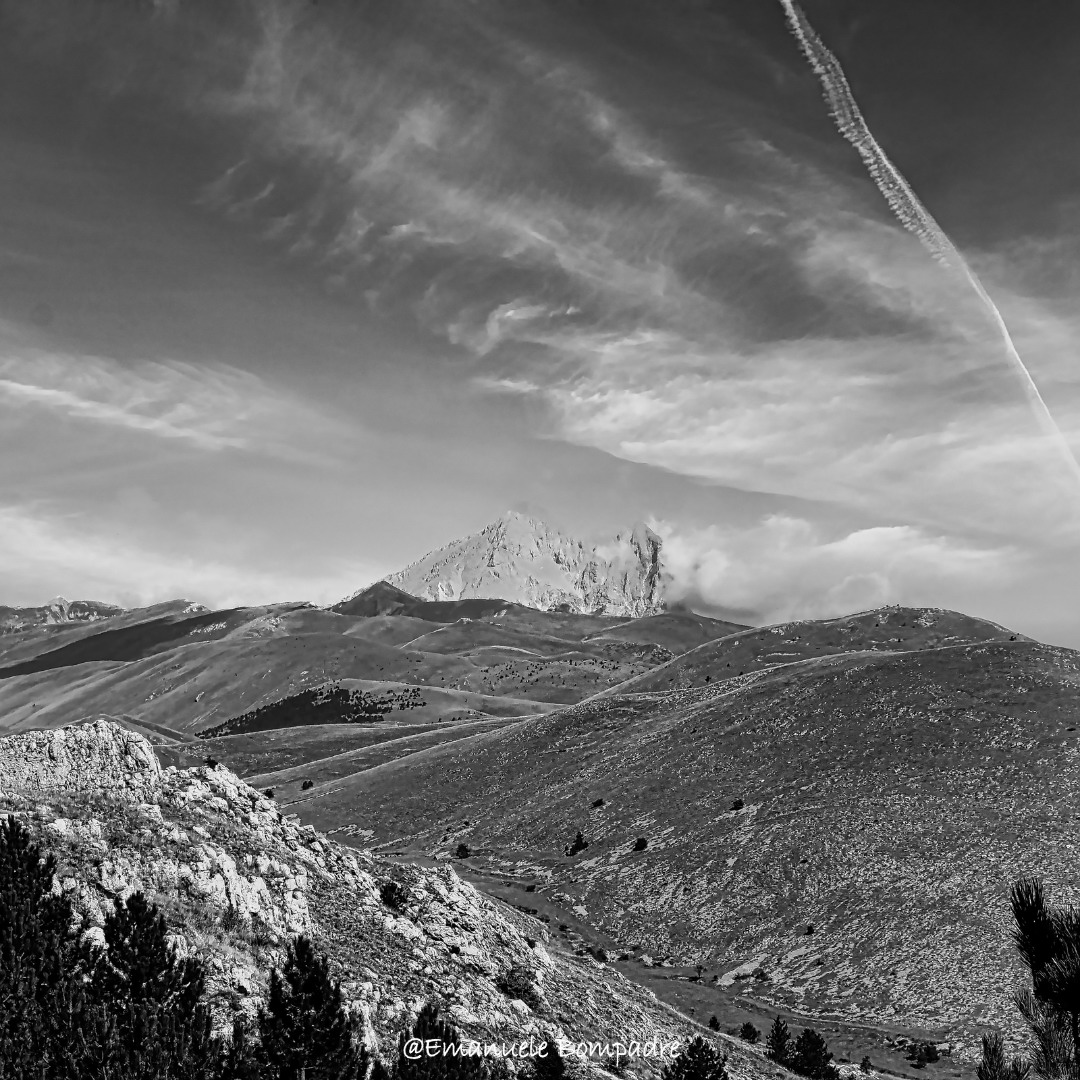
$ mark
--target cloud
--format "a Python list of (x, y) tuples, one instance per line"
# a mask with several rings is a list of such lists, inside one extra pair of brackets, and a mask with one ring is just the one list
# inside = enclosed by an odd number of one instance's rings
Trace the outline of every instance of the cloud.
[(999, 586), (1021, 573), (1022, 559), (1011, 547), (978, 547), (909, 526), (873, 527), (833, 536), (803, 518), (773, 514), (749, 529), (715, 527), (688, 531), (661, 520), (650, 523), (663, 539), (664, 563), (673, 578), (672, 597), (761, 623), (832, 617), (887, 604), (940, 605), (950, 597), (969, 596), (972, 588), (993, 579)]
[(187, 598), (215, 607), (275, 603), (292, 599), (328, 604), (355, 590), (357, 581), (376, 580), (388, 568), (359, 560), (340, 561), (300, 574), (293, 567), (258, 565), (239, 551), (232, 559), (208, 558), (146, 544), (104, 528), (81, 515), (60, 513), (45, 506), (0, 505), (0, 565), (8, 582), (2, 600), (5, 604), (35, 604), (59, 593), (74, 598), (114, 602), (130, 608), (177, 598)]
[(51, 352), (15, 337), (0, 325), (0, 409), (13, 409), (23, 416), (31, 409), (109, 429), (190, 446), (205, 452), (240, 450), (293, 459), (311, 458), (311, 452), (302, 446), (304, 430), (323, 432), (338, 425), (308, 404), (251, 373), (225, 365), (208, 366), (169, 360), (124, 364), (106, 357)]

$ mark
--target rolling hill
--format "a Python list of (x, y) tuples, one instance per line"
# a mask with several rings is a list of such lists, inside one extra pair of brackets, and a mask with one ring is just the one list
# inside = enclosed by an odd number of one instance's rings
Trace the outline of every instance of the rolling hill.
[[(702, 970), (694, 1007), (789, 1013), (854, 1030), (933, 1030), (969, 1060), (986, 1025), (1018, 1033), (1010, 993), (1019, 976), (1005, 927), (1007, 886), (1022, 872), (1043, 874), (1063, 901), (1080, 897), (1080, 865), (1075, 856), (1080, 658), (983, 620), (939, 609), (886, 608), (841, 618), (749, 628), (675, 610), (636, 618), (535, 608), (490, 597), (426, 601), (383, 582), (330, 611), (297, 604), (208, 612), (181, 601), (89, 622), (24, 627), (0, 639), (0, 729), (11, 732), (110, 715), (150, 739), (165, 762), (187, 767), (210, 757), (239, 772), (318, 828), (418, 864), (468, 850), (467, 873), (492, 894), (521, 887), (575, 940), (603, 941), (630, 975)], [(303, 704), (330, 687), (394, 704), (390, 712), (333, 724)]]
[[(1005, 927), (1007, 888), (1023, 872), (1045, 874), (1064, 899), (1080, 895), (1074, 839), (1078, 803), (1080, 656), (950, 612), (888, 609), (819, 624), (801, 623), (727, 637), (698, 648), (630, 683), (541, 717), (521, 719), (377, 764), (357, 755), (363, 771), (328, 770), (295, 808), (317, 827), (349, 830), (400, 851), (444, 855), (465, 842), (477, 866), (496, 874), (528, 874), (541, 894), (600, 929), (623, 949), (684, 965), (702, 964), (717, 980), (716, 994), (738, 993), (771, 1006), (872, 1024), (901, 1023), (942, 1029), (970, 1057), (985, 1026), (1019, 1027), (1010, 996), (1019, 976)], [(301, 798), (298, 773), (280, 776), (279, 799)], [(733, 648), (750, 670), (730, 675), (725, 658)], [(571, 858), (565, 851), (579, 829), (589, 846)], [(641, 690), (652, 680), (680, 688)]]

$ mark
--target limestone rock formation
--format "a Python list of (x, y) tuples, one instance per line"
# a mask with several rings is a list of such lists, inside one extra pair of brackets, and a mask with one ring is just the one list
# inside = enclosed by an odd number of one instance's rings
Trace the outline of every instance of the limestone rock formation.
[(663, 612), (666, 577), (662, 565), (660, 537), (642, 523), (607, 544), (589, 546), (535, 519), (509, 511), (477, 533), (444, 546), (384, 580), (389, 584), (421, 599), (440, 601), (480, 598), (498, 598), (545, 610), (563, 607), (570, 611), (637, 617)]

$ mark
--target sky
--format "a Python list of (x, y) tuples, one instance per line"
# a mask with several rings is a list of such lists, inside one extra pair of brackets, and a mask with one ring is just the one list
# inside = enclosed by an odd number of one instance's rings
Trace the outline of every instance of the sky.
[[(643, 519), (662, 535), (676, 594), (698, 607), (751, 622), (837, 615), (890, 602), (958, 608), (1052, 642), (1080, 646), (1080, 491), (1075, 468), (1039, 423), (995, 323), (963, 274), (940, 262), (897, 220), (859, 155), (838, 130), (778, 0), (135, 0), (0, 0), (0, 604), (38, 604), (57, 594), (135, 605), (181, 596), (212, 605), (300, 600), (330, 603), (513, 508), (594, 541)], [(1080, 120), (1079, 11), (1063, 0), (805, 0), (804, 15), (840, 63), (869, 128), (995, 302), (1071, 453), (1080, 453)]]

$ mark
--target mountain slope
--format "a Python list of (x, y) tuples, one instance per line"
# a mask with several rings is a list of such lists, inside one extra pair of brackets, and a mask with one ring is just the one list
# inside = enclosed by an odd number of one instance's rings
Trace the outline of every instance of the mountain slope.
[[(400, 848), (437, 853), (464, 841), (494, 870), (530, 867), (545, 894), (586, 917), (618, 943), (686, 964), (701, 963), (725, 984), (779, 1007), (861, 1021), (945, 1027), (963, 1055), (973, 1055), (985, 1024), (1019, 1034), (1010, 995), (1019, 975), (1006, 927), (1008, 886), (1021, 872), (1045, 874), (1063, 901), (1080, 897), (1075, 837), (1080, 761), (1080, 656), (1006, 635), (1004, 639), (875, 652), (873, 640), (850, 635), (849, 651), (769, 666), (687, 689), (627, 695), (613, 690), (574, 706), (317, 785), (298, 809), (308, 821), (358, 830)], [(572, 859), (563, 850), (580, 828), (590, 846)], [(748, 989), (738, 981), (760, 966), (769, 977)], [(867, 632), (881, 630), (879, 614), (862, 622)]]
[[(590, 547), (524, 515), (509, 511), (479, 532), (444, 546), (384, 580), (391, 586), (429, 601), (450, 601), (481, 598), (496, 598), (546, 610), (563, 607), (576, 612), (596, 612), (633, 617), (663, 611), (665, 579), (660, 556), (661, 539), (643, 524), (617, 537), (609, 544)], [(335, 609), (342, 610), (349, 601), (345, 601)]]
[[(437, 868), (408, 867), (343, 848), (279, 813), (274, 804), (221, 767), (163, 771), (147, 741), (113, 724), (101, 723), (46, 733), (31, 733), (0, 740), (0, 813), (17, 815), (58, 859), (57, 887), (72, 897), (83, 937), (100, 942), (103, 919), (115, 900), (140, 888), (162, 907), (177, 951), (202, 955), (208, 969), (208, 989), (217, 1029), (227, 1029), (235, 1012), (253, 1014), (266, 992), (270, 965), (279, 964), (290, 936), (306, 932), (329, 957), (352, 1009), (362, 1018), (366, 1042), (386, 1059), (393, 1055), (398, 1035), (426, 999), (434, 999), (466, 1036), (483, 1042), (557, 1038), (579, 1041), (659, 1037), (684, 1042), (702, 1029), (605, 965), (561, 951), (542, 922), (480, 894), (445, 864)], [(762, 1057), (724, 1036), (707, 1033), (728, 1051), (732, 1080), (762, 1080), (777, 1073)], [(500, 980), (514, 968), (532, 982), (536, 996), (532, 1005), (500, 989)], [(636, 1059), (627, 1066), (632, 1075), (657, 1075), (656, 1063)], [(604, 1075), (601, 1058), (585, 1058), (585, 1075)], [(388, 904), (382, 889), (393, 881), (401, 899)]]
[(356, 608), (369, 614), (348, 614), (295, 603), (209, 612), (184, 600), (126, 612), (101, 622), (39, 627), (0, 637), (0, 732), (61, 725), (101, 713), (188, 736), (257, 707), (333, 681), (358, 680), (425, 686), (440, 690), (566, 704), (643, 673), (669, 659), (685, 640), (727, 634), (732, 625), (683, 612), (642, 620), (543, 611), (499, 600), (422, 601), (382, 583), (357, 597)]

